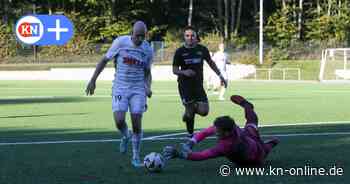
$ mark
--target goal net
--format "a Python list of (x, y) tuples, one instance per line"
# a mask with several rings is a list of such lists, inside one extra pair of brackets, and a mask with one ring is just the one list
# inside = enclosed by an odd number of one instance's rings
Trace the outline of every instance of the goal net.
[(322, 56), (320, 66), (319, 79), (321, 82), (330, 81), (346, 81), (350, 79), (350, 66), (348, 66), (348, 57), (350, 57), (350, 48), (330, 48), (322, 51)]

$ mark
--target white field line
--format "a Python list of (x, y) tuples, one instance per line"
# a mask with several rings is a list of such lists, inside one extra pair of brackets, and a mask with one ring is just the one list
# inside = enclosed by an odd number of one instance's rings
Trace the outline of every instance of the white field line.
[[(0, 146), (17, 145), (31, 145), (52, 144), (57, 144), (78, 143), (93, 143), (114, 142), (118, 142), (121, 140), (119, 139), (101, 139), (97, 140), (77, 140), (57, 141), (46, 141), (26, 142), (16, 142), (0, 143)], [(304, 133), (284, 134), (270, 134), (262, 135), (262, 137), (290, 137), (311, 136), (324, 136), (345, 135), (350, 135), (350, 132), (322, 132), (318, 133)], [(150, 138), (144, 138), (143, 140), (148, 141), (152, 141), (171, 140), (185, 140), (188, 138), (184, 137), (160, 137), (156, 138), (148, 137)], [(210, 139), (214, 139), (217, 137), (207, 137)]]
[[(90, 96), (82, 95), (67, 95), (51, 96), (47, 96), (43, 95), (43, 96), (38, 95), (34, 96), (22, 95), (24, 96), (0, 96), (0, 99), (9, 99), (28, 98), (38, 99), (47, 98), (53, 98), (72, 97), (79, 97), (98, 98), (102, 98), (111, 97), (111, 95), (94, 95)], [(175, 91), (171, 90), (164, 90), (160, 91), (153, 91), (153, 97), (173, 97), (178, 96), (180, 95), (176, 93), (172, 93)], [(317, 93), (348, 93), (348, 90), (313, 90), (311, 91), (308, 92)], [(217, 96), (217, 94), (212, 94), (214, 93), (207, 92), (207, 96)], [(39, 88), (12, 88), (15, 89), (29, 89), (31, 90), (36, 89), (36, 90)], [(64, 88), (51, 88), (55, 90), (60, 89), (66, 89)], [(83, 90), (81, 94), (85, 94), (83, 92)], [(47, 89), (45, 88), (44, 88), (42, 89)]]
[[(350, 123), (350, 121), (328, 121), (326, 122), (317, 122), (299, 123), (293, 123), (279, 124), (275, 124), (271, 123), (264, 125), (259, 125), (259, 127), (275, 127), (292, 126), (299, 126), (316, 125), (320, 125), (337, 124), (341, 124)], [(183, 133), (164, 134), (166, 135), (153, 136), (145, 138), (143, 139), (148, 140), (157, 139), (167, 137), (169, 137), (181, 135), (185, 135), (188, 134), (185, 132), (181, 132)]]
[[(59, 96), (12, 96), (0, 97), (0, 100), (10, 100), (27, 99), (48, 99), (65, 98), (73, 98), (77, 97), (82, 98), (112, 98), (112, 96), (110, 95), (94, 95), (90, 96), (82, 95), (61, 95)], [(165, 97), (179, 97), (179, 95), (177, 94), (154, 94), (153, 93), (152, 98)], [(207, 96), (216, 96), (218, 95), (212, 94), (207, 94)]]
[[(49, 141), (27, 142), (22, 142), (4, 143), (0, 143), (0, 146), (8, 145), (12, 145), (41, 144), (54, 144), (75, 143), (93, 143), (104, 142), (108, 142), (121, 141), (118, 139), (102, 139), (100, 140), (79, 140), (57, 141)], [(323, 133), (307, 133), (285, 134), (280, 134), (262, 135), (263, 137), (266, 136), (287, 137), (296, 136), (316, 136), (337, 135), (346, 135), (350, 134), (350, 132), (327, 132)], [(321, 124), (325, 125), (330, 124), (341, 124), (350, 122), (350, 121), (336, 121), (332, 122), (313, 122), (305, 123), (283, 124), (279, 124), (263, 125), (259, 127), (266, 127), (287, 126), (294, 126), (303, 125), (301, 126), (310, 125), (315, 125)], [(152, 136), (144, 138), (142, 139), (147, 141), (158, 140), (170, 140), (185, 139), (187, 138), (181, 137), (175, 137), (175, 138), (172, 136), (187, 135), (186, 131), (181, 133), (176, 133), (153, 136)]]
[[(261, 135), (261, 137), (294, 137), (311, 136), (329, 136), (346, 135), (350, 135), (350, 132), (323, 132), (319, 133), (303, 133), (285, 134), (271, 134)], [(188, 140), (188, 138), (186, 137), (158, 137), (160, 138), (148, 139), (142, 139), (145, 140), (155, 141), (166, 140)], [(216, 137), (214, 136), (209, 136), (211, 137), (207, 137), (207, 139), (216, 139)], [(185, 134), (187, 133), (182, 133)]]
[[(22, 99), (24, 98), (29, 99), (27, 98), (34, 99), (40, 99), (53, 98), (51, 99), (57, 98), (61, 98), (70, 97), (75, 98), (73, 97), (88, 98), (110, 98), (113, 96), (109, 95), (95, 95), (91, 96), (81, 95), (61, 95), (59, 96), (10, 96), (0, 97), (0, 99), (9, 99), (7, 100), (16, 99)], [(177, 94), (156, 94), (151, 97), (175, 97), (180, 96)], [(213, 96), (213, 94), (209, 94), (208, 96)]]
[(76, 143), (93, 143), (110, 142), (118, 142), (121, 140), (119, 139), (98, 139), (94, 140), (75, 140), (57, 141), (42, 141), (24, 142), (16, 142), (0, 143), (0, 146), (13, 145), (33, 145), (50, 144), (59, 144)]
[(257, 126), (259, 127), (277, 127), (282, 126), (280, 127), (287, 126), (299, 126), (316, 125), (324, 125), (341, 124), (345, 124), (349, 123), (350, 125), (350, 121), (349, 120), (347, 121), (333, 121), (317, 122), (309, 122), (293, 123), (281, 123), (277, 124), (276, 122), (276, 124), (272, 123), (268, 123)]
[[(70, 87), (54, 88), (36, 87), (6, 87), (6, 90), (68, 90), (75, 91), (79, 90), (83, 92), (85, 89), (84, 87), (80, 88)], [(344, 88), (340, 89), (319, 89), (307, 90), (307, 92), (313, 92), (311, 93), (320, 92), (327, 92), (331, 93), (338, 92), (348, 92), (348, 88)], [(176, 91), (177, 91), (177, 87), (174, 87), (173, 90), (169, 89), (161, 89), (153, 90), (154, 93), (169, 93), (173, 94), (175, 90)], [(105, 88), (104, 88), (100, 87), (102, 88), (97, 88), (97, 90), (102, 91), (111, 91), (111, 87)], [(259, 92), (265, 94), (270, 94), (271, 92), (272, 91), (267, 91), (265, 92)]]
[[(52, 88), (36, 87), (6, 87), (6, 90), (68, 90), (75, 91), (79, 89), (81, 89), (82, 93), (85, 89), (86, 88), (71, 88), (67, 87), (61, 88)], [(172, 93), (172, 94), (178, 89), (174, 88), (174, 90), (153, 90), (153, 92), (158, 93)], [(111, 87), (107, 88), (97, 88), (97, 90), (102, 91), (111, 91)]]
[(149, 140), (158, 139), (170, 137), (175, 136), (182, 135), (186, 135), (189, 133), (185, 132), (181, 132), (183, 133), (179, 133), (167, 134), (157, 136), (153, 136), (142, 139), (145, 140)]
[(350, 132), (320, 132), (316, 133), (298, 133), (282, 134), (267, 134), (261, 136), (263, 137), (293, 137), (310, 136), (326, 136), (343, 135), (350, 135)]

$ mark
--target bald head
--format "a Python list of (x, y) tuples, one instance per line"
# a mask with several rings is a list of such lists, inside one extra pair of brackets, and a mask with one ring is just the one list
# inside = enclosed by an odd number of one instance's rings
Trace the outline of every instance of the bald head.
[(142, 21), (138, 21), (134, 23), (133, 28), (132, 34), (131, 37), (133, 42), (136, 46), (140, 46), (144, 40), (146, 36), (147, 28), (144, 22)]
[(133, 28), (133, 32), (142, 32), (146, 33), (147, 31), (147, 27), (143, 21), (138, 21), (134, 23)]

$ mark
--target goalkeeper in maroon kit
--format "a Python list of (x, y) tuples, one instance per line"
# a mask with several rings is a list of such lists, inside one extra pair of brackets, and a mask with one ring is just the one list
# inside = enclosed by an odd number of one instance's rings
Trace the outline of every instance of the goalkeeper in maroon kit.
[[(274, 146), (276, 146), (279, 142), (278, 138), (272, 139), (265, 142), (262, 141), (258, 131), (258, 118), (254, 110), (254, 106), (244, 98), (242, 96), (234, 95), (230, 97), (232, 102), (244, 108), (246, 121), (245, 127), (241, 128), (237, 126), (232, 118), (228, 116), (222, 116), (215, 119), (213, 125), (195, 134), (187, 143), (181, 144), (182, 145), (179, 151), (174, 146), (166, 146), (163, 150), (163, 154), (167, 160), (177, 157), (188, 160), (197, 161), (206, 160), (212, 158), (221, 157), (223, 156), (240, 166), (254, 166), (263, 164), (265, 159)], [(218, 140), (216, 146), (200, 151), (192, 151), (192, 147), (205, 139), (204, 138), (216, 134)]]

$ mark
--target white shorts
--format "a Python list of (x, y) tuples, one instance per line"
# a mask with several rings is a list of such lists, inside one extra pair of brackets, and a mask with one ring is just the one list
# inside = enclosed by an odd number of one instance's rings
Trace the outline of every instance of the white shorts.
[(122, 92), (118, 92), (112, 96), (112, 111), (115, 112), (119, 111), (126, 112), (127, 112), (129, 108), (131, 114), (141, 114), (146, 111), (146, 95), (139, 92), (138, 93), (133, 91), (126, 91)]

